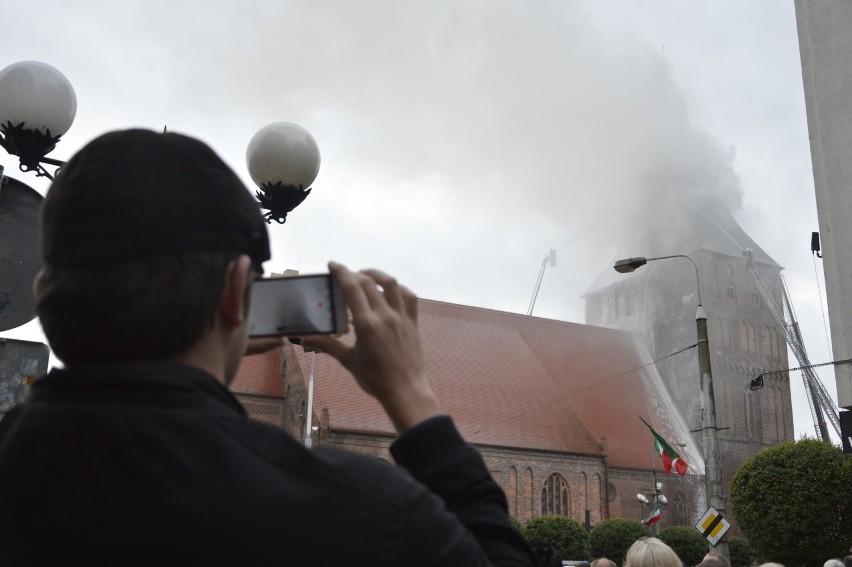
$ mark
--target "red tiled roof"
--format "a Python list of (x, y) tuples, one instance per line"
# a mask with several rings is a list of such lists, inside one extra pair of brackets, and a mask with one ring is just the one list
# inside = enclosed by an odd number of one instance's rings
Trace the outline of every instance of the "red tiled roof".
[(232, 391), (241, 393), (256, 394), (280, 397), (284, 397), (284, 383), (280, 374), (280, 349), (275, 349), (263, 354), (243, 357), (238, 373), (230, 387)]
[[(420, 327), (424, 345), (426, 371), (444, 413), (453, 417), (463, 436), (472, 443), (593, 455), (607, 454), (612, 466), (645, 469), (653, 465), (653, 438), (638, 417), (648, 419), (665, 436), (669, 427), (658, 418), (672, 408), (660, 407), (661, 396), (647, 367), (650, 361), (643, 345), (631, 334), (620, 331), (421, 299), (418, 304)], [(347, 372), (328, 355), (316, 355), (314, 413), (328, 409), (331, 429), (392, 433), (394, 429), (377, 402), (361, 391)], [(280, 395), (282, 379), (278, 375), (277, 352), (262, 356), (246, 357), (232, 390)], [(310, 355), (296, 349), (305, 380), (310, 372)], [(606, 437), (607, 449), (600, 450), (600, 437)], [(351, 332), (345, 340), (355, 339)]]

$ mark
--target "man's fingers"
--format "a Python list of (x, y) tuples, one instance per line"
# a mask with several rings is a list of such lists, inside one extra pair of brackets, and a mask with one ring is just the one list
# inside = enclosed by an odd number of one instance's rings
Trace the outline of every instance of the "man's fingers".
[(404, 305), (401, 287), (393, 277), (379, 270), (373, 269), (367, 269), (361, 271), (374, 280), (376, 284), (382, 287), (384, 297), (386, 302), (394, 309), (400, 309)]
[(400, 286), (400, 291), (406, 312), (411, 319), (416, 322), (418, 314), (417, 305), (417, 296), (406, 287), (404, 286)]
[(364, 287), (361, 280), (364, 276), (352, 272), (342, 265), (335, 262), (329, 262), (328, 266), (331, 273), (338, 282), (347, 304), (355, 317), (360, 313), (364, 313), (370, 306), (370, 302), (366, 296)]
[(346, 367), (345, 360), (352, 348), (337, 338), (321, 335), (313, 335), (307, 336), (301, 338), (301, 345), (307, 351), (311, 349), (315, 349), (330, 355), (339, 361)]

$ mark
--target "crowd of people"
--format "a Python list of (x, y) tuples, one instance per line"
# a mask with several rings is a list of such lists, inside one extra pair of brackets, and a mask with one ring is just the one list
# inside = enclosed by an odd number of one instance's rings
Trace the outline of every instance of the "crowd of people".
[[(653, 537), (644, 537), (634, 542), (627, 552), (623, 567), (732, 567), (728, 558), (717, 552), (708, 552), (697, 566), (686, 566), (673, 549), (660, 539)], [(546, 542), (538, 541), (532, 541), (531, 545), (536, 557), (538, 567), (560, 567), (565, 564), (565, 560), (553, 546)], [(607, 557), (599, 557), (590, 562), (583, 561), (573, 564), (572, 567), (619, 567), (616, 563)], [(822, 567), (852, 567), (852, 554), (842, 559), (828, 559)], [(769, 562), (758, 565), (760, 567), (786, 567), (780, 563)]]

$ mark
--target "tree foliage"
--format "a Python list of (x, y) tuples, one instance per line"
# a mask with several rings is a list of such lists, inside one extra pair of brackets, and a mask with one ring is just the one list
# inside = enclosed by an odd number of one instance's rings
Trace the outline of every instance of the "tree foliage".
[(758, 558), (756, 552), (746, 538), (733, 537), (728, 540), (729, 544), (730, 560), (732, 567), (750, 567)]
[(524, 528), (522, 523), (514, 516), (509, 516), (509, 519), (511, 524), (519, 533), (524, 534)]
[(699, 564), (703, 559), (709, 550), (708, 542), (705, 537), (694, 528), (685, 526), (673, 526), (660, 531), (659, 538), (674, 550), (683, 563), (690, 566)]
[(730, 485), (733, 510), (743, 531), (761, 559), (782, 563), (786, 565), (821, 566), (826, 558), (842, 556), (849, 551), (852, 540), (852, 461), (837, 448), (827, 443), (814, 440), (802, 440), (765, 449), (741, 466)]
[(624, 562), (627, 550), (639, 538), (649, 536), (650, 532), (649, 528), (640, 522), (633, 520), (618, 518), (613, 518), (601, 522), (592, 529), (589, 535), (590, 550), (592, 558), (607, 557), (621, 566)]
[(529, 541), (544, 541), (550, 543), (566, 559), (584, 559), (588, 557), (588, 534), (579, 522), (560, 515), (545, 515), (534, 518), (527, 523), (523, 533)]

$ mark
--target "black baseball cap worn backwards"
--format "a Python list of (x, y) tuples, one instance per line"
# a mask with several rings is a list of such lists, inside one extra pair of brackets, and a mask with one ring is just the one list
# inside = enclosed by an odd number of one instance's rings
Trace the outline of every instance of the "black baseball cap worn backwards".
[(185, 253), (244, 253), (250, 256), (254, 269), (262, 274), (262, 263), (270, 258), (268, 234), (258, 204), (234, 172), (214, 151), (201, 141), (181, 134), (132, 129), (104, 134), (87, 144), (62, 168), (48, 192), (41, 210), (43, 259), (48, 266), (79, 268), (95, 267), (127, 260)]

